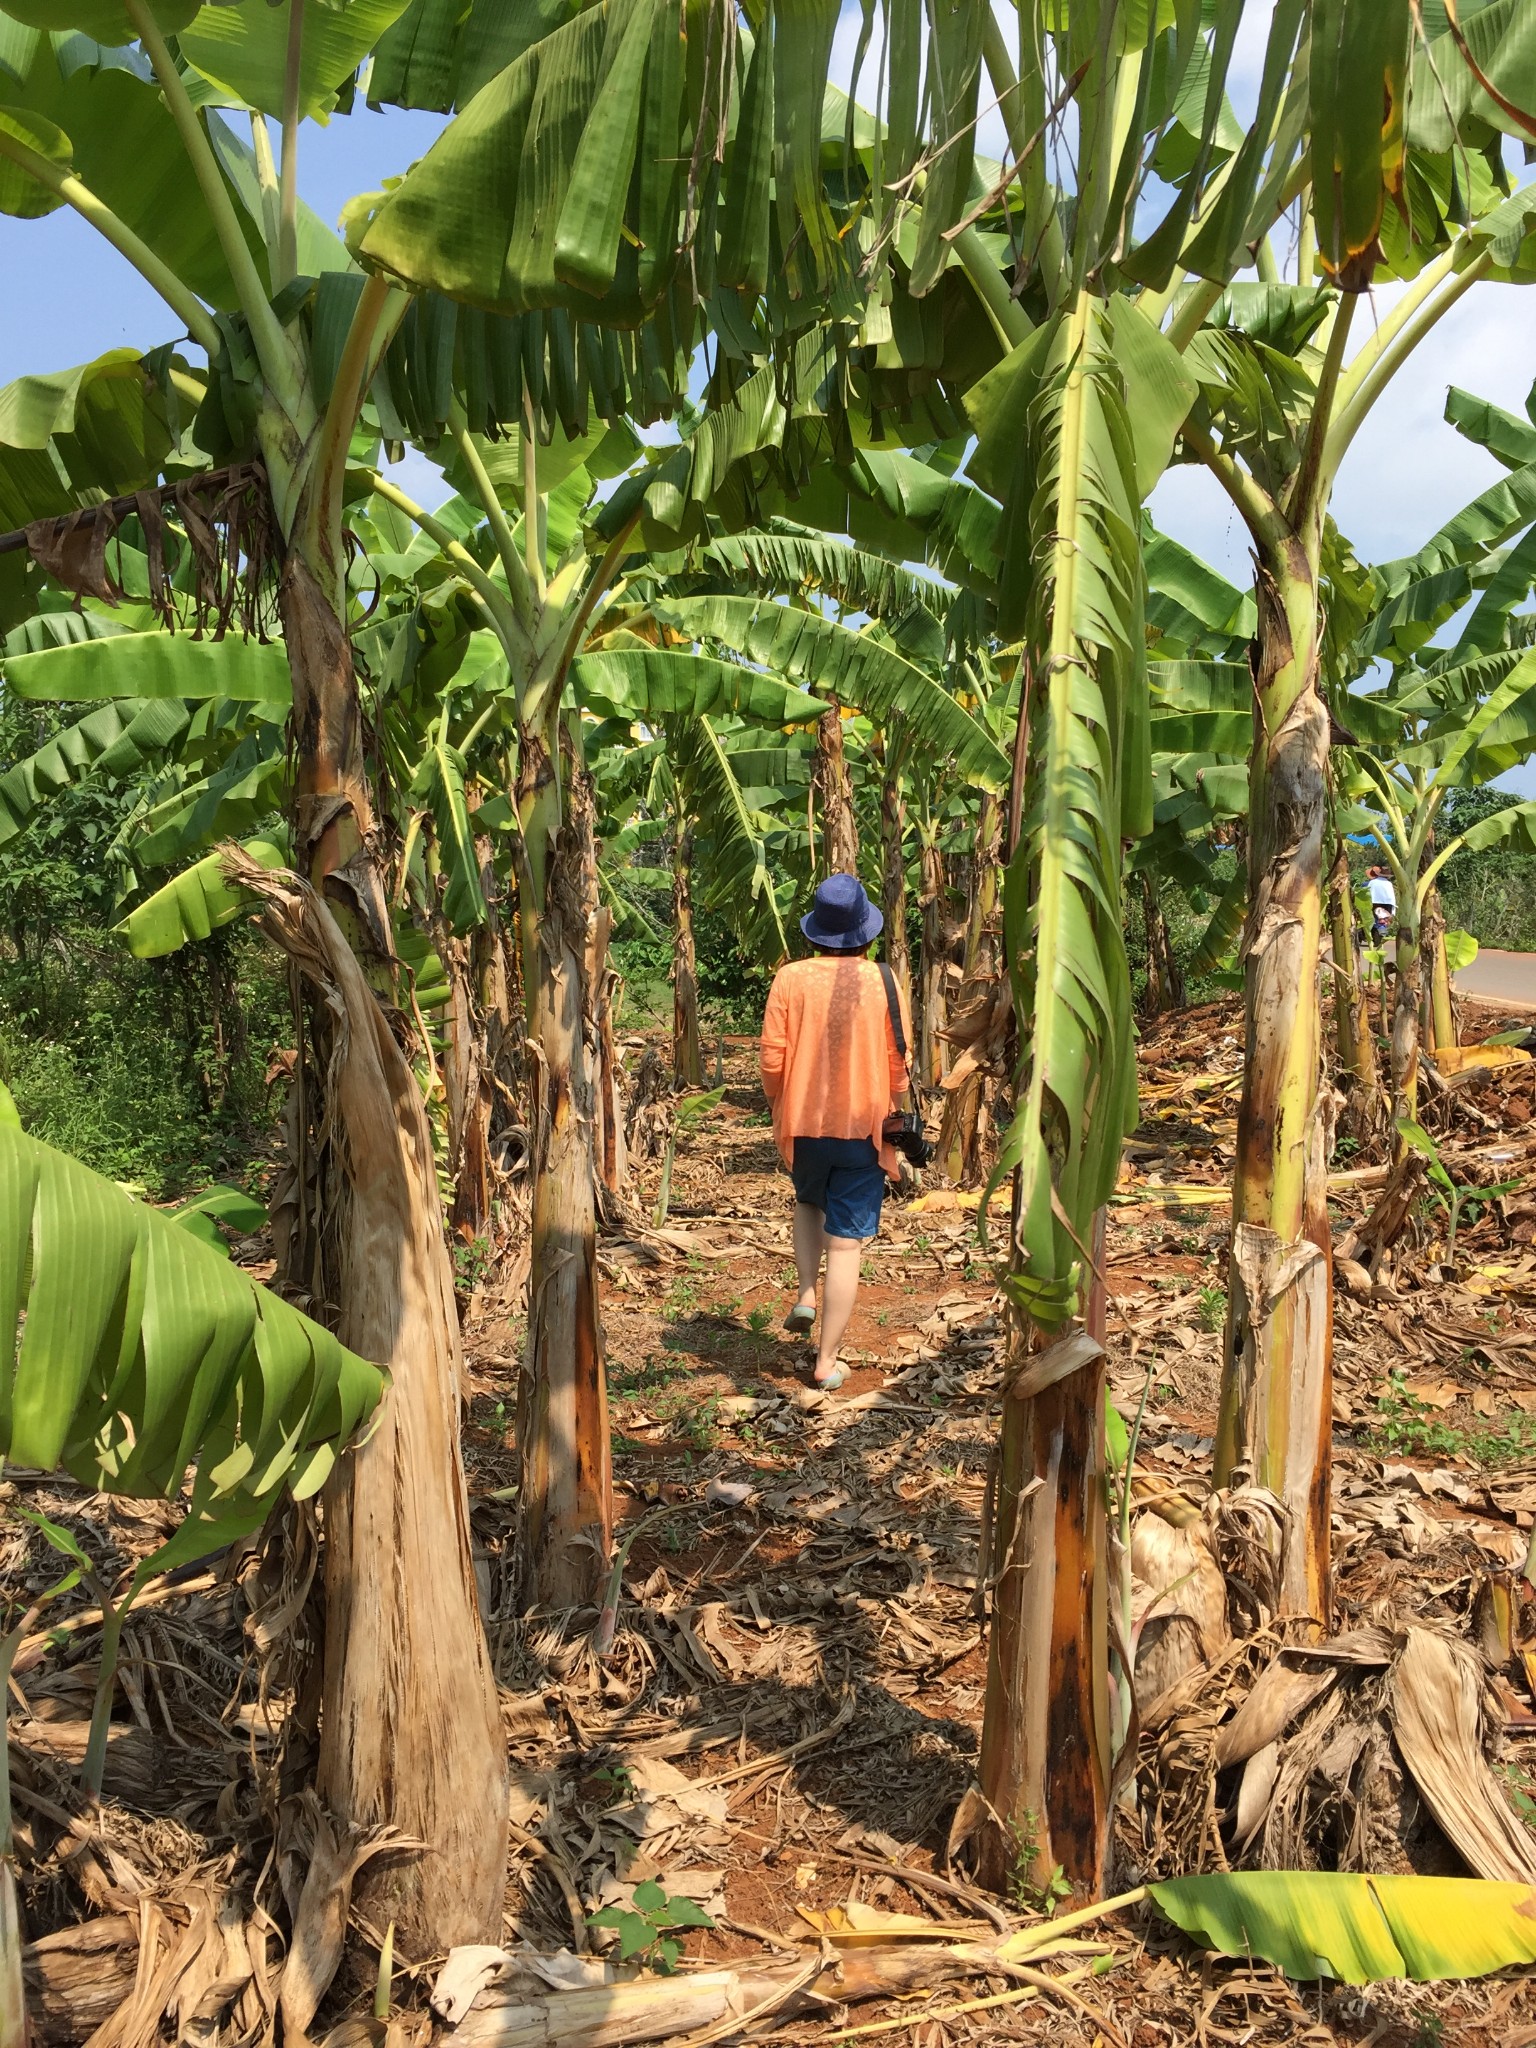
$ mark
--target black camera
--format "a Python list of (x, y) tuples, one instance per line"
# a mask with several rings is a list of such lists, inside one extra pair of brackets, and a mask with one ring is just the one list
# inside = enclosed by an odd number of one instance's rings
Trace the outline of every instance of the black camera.
[(894, 1112), (885, 1118), (882, 1128), (882, 1135), (885, 1142), (903, 1155), (912, 1166), (918, 1169), (926, 1168), (934, 1156), (935, 1147), (925, 1138), (920, 1118), (914, 1114), (905, 1112)]

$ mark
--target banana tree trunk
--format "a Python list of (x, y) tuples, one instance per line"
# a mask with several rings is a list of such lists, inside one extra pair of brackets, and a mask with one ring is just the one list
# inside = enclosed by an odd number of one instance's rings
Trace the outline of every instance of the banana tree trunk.
[[(1048, 1886), (1057, 1865), (1073, 1887), (1093, 1898), (1102, 1895), (1111, 1780), (1104, 1432), (1104, 1285), (1093, 1282), (1082, 1326), (1041, 1351), (1039, 1337), (1012, 1319), (987, 1576), (993, 1591), (979, 1783), (989, 1811), (978, 1838), (978, 1877), (995, 1891)], [(1102, 1272), (1103, 1212), (1095, 1226), (1095, 1267)], [(1051, 1378), (1051, 1362), (1076, 1361), (1061, 1377)]]
[(981, 799), (974, 843), (971, 885), (962, 968), (967, 979), (989, 963), (995, 939), (999, 898), (1002, 813), (998, 798), (989, 791)]
[(1147, 960), (1147, 1013), (1153, 1017), (1184, 1006), (1183, 978), (1175, 958), (1155, 879), (1152, 875), (1145, 873), (1141, 876)]
[(458, 1140), (453, 1149), (457, 1164), (450, 1216), (450, 1232), (460, 1243), (485, 1238), (491, 1226), (491, 1177), (490, 1140), (495, 1107), (494, 1062), (508, 1023), (506, 984), (498, 913), (491, 899), (495, 879), (489, 842), (476, 841), (487, 908), (485, 922), (474, 930), (468, 941), (465, 977), (465, 1008), (473, 1023), (471, 1070), (464, 1090)]
[(484, 1028), (475, 997), (471, 941), (452, 938), (440, 927), (434, 937), (448, 973), (450, 996), (443, 1074), (447, 1106), (449, 1168), (454, 1190), (449, 1214), (450, 1233), (456, 1243), (469, 1244), (484, 1234), (489, 1212), (488, 1148), (489, 1084), (484, 1072)]
[[(1390, 1070), (1393, 1121), (1417, 1118), (1418, 1066), (1424, 988), (1420, 914), (1414, 887), (1400, 890), (1395, 938), (1395, 975), (1390, 1042)], [(1406, 1148), (1406, 1139), (1394, 1135), (1394, 1158), (1400, 1158)]]
[(1326, 1197), (1327, 1118), (1320, 1073), (1319, 990), (1323, 843), (1327, 812), (1329, 716), (1319, 688), (1317, 546), (1293, 534), (1266, 542), (1257, 575), (1258, 635), (1254, 652), (1255, 743), (1250, 775), (1250, 907), (1244, 936), (1246, 1053), (1238, 1126), (1229, 1299), (1215, 1465), (1217, 1487), (1251, 1482), (1276, 1494), (1285, 1510), (1278, 1578), (1282, 1611), (1328, 1622), (1331, 1612), (1330, 1532), (1332, 1268)]
[(821, 837), (817, 874), (858, 873), (859, 844), (851, 783), (846, 759), (840, 711), (833, 708), (822, 714), (817, 725), (817, 740), (813, 778), (821, 809)]
[(476, 1590), (458, 1425), (462, 1354), (426, 1107), (375, 991), (391, 987), (392, 940), (363, 753), (363, 723), (344, 612), (345, 568), (338, 515), (322, 520), (303, 496), (285, 557), (278, 595), (293, 683), (296, 863), (314, 885), (284, 894), (264, 885), (272, 931), (311, 989), (317, 1058), (303, 1082), (325, 1209), (301, 1230), (306, 1270), (323, 1276), (342, 1342), (390, 1371), (392, 1392), (368, 1441), (342, 1460), (324, 1491), (326, 1618), (318, 1784), (337, 1819), (364, 1831), (389, 1824), (424, 1846), (415, 1854), (370, 1859), (360, 1875), (355, 1898), (381, 1927), (394, 1919), (402, 1948), (419, 1956), (499, 1934), (505, 1877), (506, 1751)]
[(1327, 881), (1327, 905), (1332, 945), (1336, 1045), (1339, 1068), (1350, 1080), (1346, 1113), (1356, 1136), (1363, 1137), (1380, 1128), (1383, 1106), (1379, 1061), (1358, 948), (1348, 862), (1341, 845)]
[(907, 883), (905, 857), (906, 808), (897, 750), (886, 740), (881, 796), (881, 906), (884, 919), (883, 952), (910, 1010), (912, 1006), (911, 965), (907, 934)]
[[(561, 735), (558, 708), (541, 730), (525, 727), (521, 735), (518, 795), (521, 858), (519, 905), (531, 1083), (531, 1273), (526, 1349), (519, 1393), (523, 1592), (528, 1603), (562, 1610), (591, 1603), (606, 1566), (612, 1537), (612, 1474), (596, 1256), (593, 1087), (585, 1040), (588, 874), (593, 858), (591, 783), (579, 758), (558, 759)], [(567, 784), (563, 815), (560, 782)]]
[(608, 961), (613, 917), (607, 905), (593, 910), (589, 904), (586, 982), (589, 1001), (588, 1037), (595, 1080), (595, 1120), (594, 1155), (601, 1186), (612, 1198), (624, 1195), (628, 1180), (624, 1109), (615, 1034), (614, 1001), (620, 978)]
[(699, 1033), (697, 965), (691, 886), (693, 834), (684, 826), (678, 830), (673, 856), (673, 957), (672, 976), (674, 995), (673, 1048), (674, 1083), (681, 1088), (699, 1088), (703, 1082)]
[(947, 1020), (948, 965), (947, 884), (943, 854), (936, 844), (925, 837), (922, 845), (920, 903), (922, 917), (920, 962), (922, 997), (919, 1030), (919, 1079), (929, 1091), (940, 1085), (945, 1065), (943, 1033)]
[(986, 1094), (992, 1070), (988, 1055), (995, 1026), (993, 997), (999, 980), (997, 915), (999, 898), (1002, 812), (997, 796), (985, 793), (980, 804), (972, 858), (970, 899), (964, 945), (961, 986), (947, 1017), (947, 1042), (955, 1058), (945, 1082), (945, 1105), (938, 1143), (939, 1159), (949, 1180), (966, 1187), (978, 1185), (985, 1177), (986, 1136), (989, 1128)]

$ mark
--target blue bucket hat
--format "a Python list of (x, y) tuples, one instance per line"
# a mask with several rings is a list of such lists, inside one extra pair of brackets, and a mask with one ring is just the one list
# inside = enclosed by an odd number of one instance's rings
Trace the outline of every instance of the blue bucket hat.
[(800, 920), (800, 930), (813, 945), (835, 951), (856, 951), (869, 944), (883, 929), (884, 915), (870, 900), (856, 876), (844, 873), (834, 873), (821, 883), (815, 893), (812, 910)]

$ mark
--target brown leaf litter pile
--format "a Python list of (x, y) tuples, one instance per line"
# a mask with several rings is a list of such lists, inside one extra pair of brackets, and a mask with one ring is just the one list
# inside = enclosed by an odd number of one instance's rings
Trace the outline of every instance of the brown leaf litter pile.
[[(727, 1046), (721, 1107), (679, 1135), (668, 1222), (645, 1228), (661, 1167), (638, 1141), (635, 1198), (602, 1247), (624, 1589), (612, 1645), (594, 1644), (591, 1615), (518, 1615), (511, 1583), (519, 1278), (506, 1261), (469, 1300), (466, 1447), (482, 1595), (512, 1761), (512, 1842), (502, 1947), (388, 1958), (389, 2019), (374, 2018), (385, 1936), (350, 1904), (351, 1875), (366, 1855), (411, 1853), (390, 1841), (341, 1840), (309, 1792), (295, 1652), (315, 1626), (313, 1521), (293, 1513), (265, 1562), (248, 1549), (150, 1590), (126, 1625), (103, 1803), (87, 1809), (76, 1792), (101, 1622), (85, 1593), (19, 1655), (9, 1702), (28, 1992), (38, 2046), (253, 2048), (271, 2039), (490, 2047), (637, 2041), (1215, 2043), (1536, 2044), (1536, 2002), (1519, 1972), (1463, 1986), (1296, 1986), (1262, 1963), (1210, 1956), (1140, 1913), (1058, 1933), (1032, 1898), (982, 1895), (947, 1851), (953, 1813), (975, 1774), (986, 1664), (977, 1570), (1000, 1368), (998, 1308), (970, 1197), (939, 1188), (892, 1205), (867, 1259), (843, 1391), (821, 1396), (780, 1324), (792, 1279), (789, 1190), (773, 1149), (749, 1040)], [(1338, 1635), (1323, 1643), (1276, 1622), (1266, 1574), (1275, 1505), (1252, 1491), (1209, 1500), (1240, 1046), (1233, 1003), (1167, 1018), (1144, 1035), (1142, 1116), (1109, 1225), (1111, 1395), (1129, 1416), (1147, 1392), (1132, 1547), (1140, 1716), (1138, 1773), (1116, 1829), (1121, 1878), (1265, 1865), (1536, 1877), (1536, 1598), (1522, 1573), (1536, 1520), (1536, 1197), (1529, 1089), (1494, 1071), (1426, 1106), (1458, 1185), (1519, 1184), (1465, 1210), (1454, 1272), (1444, 1264), (1444, 1218), (1418, 1215), (1336, 1295), (1335, 1512)], [(4, 1495), (66, 1522), (110, 1586), (163, 1535), (172, 1513), (11, 1471)], [(654, 1887), (701, 1913), (671, 1974), (621, 1967), (608, 1908), (640, 1915)], [(1340, 1230), (1359, 1224), (1382, 1194), (1383, 1168), (1340, 1158), (1332, 1189)], [(57, 1575), (38, 1532), (12, 1519), (2, 1569), (13, 1594)], [(1007, 1933), (1041, 1929), (1028, 1957), (999, 1955)]]

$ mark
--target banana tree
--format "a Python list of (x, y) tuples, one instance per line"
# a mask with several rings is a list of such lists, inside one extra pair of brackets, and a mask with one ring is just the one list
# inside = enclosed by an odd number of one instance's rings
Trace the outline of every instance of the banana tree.
[[(655, 830), (670, 837), (672, 850), (673, 1080), (678, 1089), (702, 1085), (694, 912), (697, 905), (722, 914), (744, 960), (772, 970), (788, 955), (789, 940), (769, 859), (768, 839), (777, 831), (770, 809), (806, 776), (795, 733), (768, 734), (739, 717), (722, 720), (701, 716), (664, 718), (655, 738), (636, 743), (633, 728), (619, 726), (616, 764), (604, 781), (609, 806), (641, 803)], [(633, 825), (605, 831), (600, 818), (599, 836), (606, 861), (636, 844)]]
[[(476, 721), (489, 737), (502, 729), (514, 745), (517, 905), (534, 1111), (531, 1136), (532, 1278), (519, 1416), (523, 1573), (527, 1598), (551, 1609), (583, 1605), (594, 1595), (608, 1566), (612, 1527), (612, 1482), (597, 1274), (593, 1153), (594, 1083), (586, 1045), (589, 943), (598, 894), (593, 797), (581, 728), (583, 706), (601, 717), (663, 721), (743, 712), (780, 725), (822, 715), (824, 703), (779, 677), (681, 645), (660, 645), (653, 621), (662, 608), (632, 604), (626, 586), (638, 512), (622, 518), (605, 538), (597, 529), (593, 474), (573, 441), (552, 443), (541, 478), (539, 447), (525, 434), (495, 446), (462, 429), (456, 446), (478, 531), (464, 535), (462, 519), (428, 512), (381, 475), (370, 479), (377, 496), (406, 514), (436, 548), (495, 638), (506, 683), (495, 722)], [(568, 534), (552, 516), (560, 492), (584, 510)], [(460, 787), (466, 769), (461, 751), (446, 754)], [(625, 497), (623, 483), (606, 501), (605, 514)], [(602, 476), (602, 444), (590, 457)]]
[[(1536, 193), (1508, 194), (1496, 147), (1456, 155), (1469, 192), (1450, 203), (1451, 150), (1428, 78), (1408, 106), (1411, 7), (1333, 0), (1310, 10), (1310, 50), (1295, 131), (1310, 130), (1311, 163), (1327, 155), (1335, 175), (1308, 185), (1302, 161), (1288, 175), (1309, 217), (1294, 287), (1272, 279), (1222, 292), (1219, 278), (1189, 289), (1172, 309), (1168, 331), (1201, 389), (1183, 428), (1184, 444), (1220, 481), (1248, 526), (1258, 562), (1248, 920), (1245, 938), (1247, 1048), (1234, 1195), (1234, 1253), (1216, 1466), (1218, 1484), (1249, 1480), (1274, 1492), (1284, 1507), (1275, 1535), (1284, 1608), (1325, 1621), (1330, 1612), (1329, 1503), (1331, 1273), (1326, 1209), (1318, 986), (1330, 727), (1321, 674), (1323, 623), (1319, 602), (1332, 482), (1361, 424), (1419, 341), (1481, 276), (1524, 277), (1523, 243), (1536, 212)], [(1383, 274), (1412, 280), (1369, 340), (1349, 356), (1352, 313), (1359, 293)], [(1360, 119), (1358, 109), (1381, 98), (1385, 83), (1386, 125)], [(1277, 99), (1276, 136), (1288, 117)], [(1314, 261), (1327, 283), (1313, 286)]]
[[(272, 907), (268, 927), (294, 950), (321, 1054), (308, 1096), (336, 1141), (318, 1151), (319, 1183), (302, 1188), (294, 1269), (337, 1306), (342, 1340), (394, 1371), (397, 1398), (368, 1444), (341, 1464), (327, 1487), (327, 1634), (319, 1784), (335, 1812), (362, 1827), (391, 1821), (427, 1852), (371, 1865), (372, 1910), (423, 1951), (495, 1931), (505, 1874), (501, 1830), (505, 1765), (492, 1677), (479, 1619), (457, 1435), (459, 1343), (422, 1098), (354, 958), (365, 961), (374, 988), (390, 992), (392, 948), (348, 624), (342, 504), (349, 449), (368, 387), (406, 310), (405, 296), (363, 276), (299, 201), (299, 136), (304, 119), (325, 116), (398, 8), (224, 7), (41, 0), (6, 11), (0, 144), (6, 210), (29, 216), (69, 205), (153, 286), (209, 367), (171, 365), (165, 382), (194, 422), (187, 453), (244, 480), (226, 552), (238, 587), (274, 561), (296, 764), (292, 857), (313, 891)], [(135, 500), (113, 500), (74, 523), (100, 547), (124, 519), (146, 522), (183, 429), (143, 436)], [(72, 576), (63, 540), (34, 551), (46, 570)], [(187, 701), (227, 694), (179, 677), (164, 694)], [(11, 513), (15, 522), (63, 510), (44, 496)], [(210, 101), (250, 116), (247, 146)], [(324, 1243), (337, 1264), (322, 1272), (311, 1257)]]
[(1421, 1018), (1425, 1008), (1423, 953), (1426, 914), (1441, 870), (1458, 851), (1484, 851), (1503, 844), (1531, 845), (1536, 804), (1513, 804), (1447, 838), (1435, 831), (1450, 792), (1481, 786), (1536, 752), (1536, 654), (1518, 647), (1462, 661), (1427, 650), (1396, 672), (1386, 690), (1350, 700), (1367, 713), (1377, 750), (1353, 749), (1354, 793), (1375, 814), (1368, 827), (1393, 878), (1397, 904), (1395, 919), (1395, 981), (1390, 1038), (1392, 1119), (1416, 1121)]
[[(1152, 825), (1141, 504), (1167, 463), (1198, 386), (1160, 324), (1187, 270), (1228, 278), (1249, 259), (1250, 217), (1280, 203), (1301, 136), (1271, 133), (1291, 76), (1298, 10), (1278, 8), (1271, 27), (1258, 136), (1232, 141), (1222, 93), (1243, 10), (1233, 3), (1183, 23), (1091, 5), (1053, 22), (1021, 9), (1016, 51), (984, 15), (982, 59), (1001, 104), (1018, 173), (1009, 216), (1021, 226), (1012, 285), (983, 295), (1012, 352), (966, 394), (979, 442), (967, 472), (999, 501), (999, 630), (1020, 637), (1022, 684), (1004, 934), (1019, 1021), (1018, 1109), (1000, 1158), (1013, 1180), (1005, 1287), (1015, 1311), (989, 1566), (994, 1608), (982, 1750), (982, 1868), (1001, 1885), (1027, 1836), (1032, 1880), (1046, 1883), (1058, 1864), (1071, 1882), (1096, 1891), (1102, 1878), (1114, 1756), (1107, 1700), (1111, 1649), (1105, 1569), (1102, 1336), (1088, 1326), (1097, 1219), (1118, 1171), (1120, 1141), (1136, 1119), (1129, 981), (1121, 928), (1121, 844)], [(1052, 125), (1074, 127), (1075, 191), (1061, 193), (1034, 138)], [(1147, 179), (1155, 166), (1173, 192), (1155, 207)], [(978, 251), (953, 243), (973, 279), (983, 280)]]

